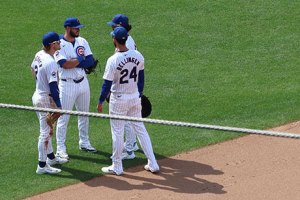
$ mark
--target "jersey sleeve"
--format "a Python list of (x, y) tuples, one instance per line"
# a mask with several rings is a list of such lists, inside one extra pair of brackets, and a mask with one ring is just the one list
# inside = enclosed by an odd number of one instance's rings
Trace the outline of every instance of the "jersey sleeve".
[(115, 71), (113, 64), (113, 59), (110, 57), (107, 61), (103, 77), (103, 79), (111, 81), (113, 81), (114, 77), (114, 69)]
[(51, 64), (50, 62), (46, 69), (47, 73), (46, 72), (47, 76), (48, 83), (55, 82), (59, 81), (58, 80), (58, 66), (55, 62), (51, 62)]
[(132, 37), (130, 35), (126, 41), (126, 47), (130, 50), (137, 50), (136, 45)]
[(141, 62), (140, 60), (140, 67), (139, 65), (140, 68), (138, 69), (143, 70), (144, 70), (144, 58), (142, 54), (140, 52), (139, 54)]
[(84, 40), (84, 44), (85, 52), (84, 51), (85, 56), (92, 55), (92, 52), (88, 42), (86, 41), (88, 40), (82, 39)]
[(36, 62), (35, 58), (34, 58), (31, 64), (31, 69), (34, 70), (35, 70)]
[(67, 57), (65, 53), (64, 49), (61, 49), (57, 51), (54, 53), (54, 58), (57, 63), (61, 60), (65, 59), (66, 61), (67, 59)]

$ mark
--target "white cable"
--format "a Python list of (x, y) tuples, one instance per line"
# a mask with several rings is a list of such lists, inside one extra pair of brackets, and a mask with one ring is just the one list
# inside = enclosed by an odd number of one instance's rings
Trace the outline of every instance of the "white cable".
[(62, 114), (66, 114), (79, 116), (96, 117), (96, 118), (115, 119), (142, 122), (157, 124), (169, 125), (174, 126), (178, 126), (196, 128), (200, 128), (217, 130), (224, 131), (237, 132), (251, 134), (265, 135), (269, 136), (284, 137), (291, 138), (300, 139), (300, 134), (297, 134), (282, 132), (271, 131), (242, 128), (232, 127), (213, 125), (200, 124), (175, 121), (160, 120), (156, 119), (144, 118), (140, 118), (124, 116), (116, 115), (111, 115), (99, 113), (84, 112), (56, 109), (36, 107), (18, 105), (10, 104), (4, 104), (0, 103), (0, 108), (10, 108), (14, 109), (34, 111), (45, 112), (58, 112)]

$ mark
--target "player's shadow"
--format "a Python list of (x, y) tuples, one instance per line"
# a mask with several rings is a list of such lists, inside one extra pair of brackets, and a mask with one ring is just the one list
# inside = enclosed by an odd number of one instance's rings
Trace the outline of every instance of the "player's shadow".
[(65, 165), (63, 165), (59, 168), (63, 170), (62, 171), (70, 173), (68, 174), (54, 174), (51, 176), (56, 176), (62, 178), (74, 179), (79, 180), (83, 182), (91, 179), (95, 177), (100, 174), (91, 173), (86, 171), (85, 171), (73, 168), (71, 168)]
[[(212, 166), (193, 161), (189, 161), (177, 159), (167, 158), (158, 161), (161, 168), (161, 172), (156, 175), (152, 174), (145, 176), (146, 171), (141, 174), (137, 175), (136, 171), (137, 172), (144, 170), (142, 165), (137, 167), (125, 170), (124, 179), (114, 175), (105, 175), (104, 177), (98, 178), (86, 182), (84, 183), (92, 187), (102, 187), (100, 186), (109, 187), (118, 190), (145, 190), (158, 188), (164, 190), (180, 193), (186, 193), (193, 194), (206, 193), (223, 194), (227, 192), (223, 190), (223, 186), (215, 182), (200, 177), (206, 175), (220, 175), (225, 174), (221, 171), (213, 168)], [(134, 184), (130, 183), (131, 178), (135, 182)]]
[[(64, 174), (62, 173), (53, 175), (53, 176), (57, 176), (63, 178), (74, 179), (79, 180), (83, 182), (91, 179), (95, 177), (99, 176), (99, 173), (90, 173), (92, 172), (82, 170), (77, 168), (77, 169), (73, 167), (69, 167), (67, 162), (67, 164), (60, 165), (59, 168), (64, 172), (68, 172), (68, 174)], [(92, 156), (91, 157), (91, 153), (87, 152), (83, 152), (81, 153), (82, 155), (69, 154), (70, 160), (70, 162), (75, 162), (78, 160), (91, 163), (102, 164), (108, 165), (111, 164), (111, 160), (106, 159), (110, 157), (110, 154), (106, 152), (98, 151), (97, 152), (92, 154), (94, 154), (98, 157)], [(101, 157), (105, 157), (106, 158), (101, 158)], [(100, 168), (99, 171), (100, 173)]]

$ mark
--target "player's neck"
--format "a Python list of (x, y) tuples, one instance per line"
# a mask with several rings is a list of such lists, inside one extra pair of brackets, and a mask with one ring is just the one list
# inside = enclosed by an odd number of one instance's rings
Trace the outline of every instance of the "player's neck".
[(124, 52), (128, 51), (128, 48), (124, 45), (116, 45), (117, 51), (120, 52)]
[(56, 50), (54, 49), (48, 49), (48, 50), (44, 48), (43, 50), (48, 54), (52, 56), (53, 56)]
[(68, 42), (72, 42), (71, 43), (75, 41), (75, 38), (67, 34), (65, 34), (64, 36), (64, 40), (65, 38)]

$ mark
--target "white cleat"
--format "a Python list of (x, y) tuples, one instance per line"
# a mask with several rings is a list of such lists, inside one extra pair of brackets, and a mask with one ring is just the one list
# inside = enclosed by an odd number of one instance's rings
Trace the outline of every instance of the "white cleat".
[(79, 146), (79, 148), (80, 150), (89, 152), (96, 153), (97, 151), (95, 148), (90, 145), (86, 146)]
[(134, 159), (135, 157), (135, 153), (133, 151), (129, 152), (130, 151), (126, 151), (124, 152), (123, 152), (121, 156), (122, 160), (129, 159)]
[(159, 173), (160, 171), (159, 167), (155, 168), (151, 169), (153, 168), (150, 168), (148, 164), (144, 166), (144, 169), (147, 171), (149, 171), (153, 173)]
[(52, 167), (47, 164), (46, 165), (46, 166), (42, 168), (38, 165), (36, 172), (38, 174), (56, 174), (61, 172), (61, 169), (59, 169)]
[(63, 151), (58, 151), (55, 156), (59, 158), (65, 159), (69, 159), (69, 157), (67, 153)]
[(68, 162), (68, 159), (57, 157), (55, 157), (55, 158), (51, 160), (52, 159), (47, 158), (46, 163), (51, 166), (58, 164), (63, 164)]
[(108, 174), (113, 174), (119, 176), (123, 174), (123, 172), (117, 173), (114, 171), (112, 166), (107, 166), (109, 167), (104, 167), (101, 169), (103, 173)]

